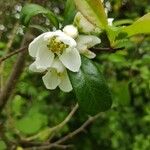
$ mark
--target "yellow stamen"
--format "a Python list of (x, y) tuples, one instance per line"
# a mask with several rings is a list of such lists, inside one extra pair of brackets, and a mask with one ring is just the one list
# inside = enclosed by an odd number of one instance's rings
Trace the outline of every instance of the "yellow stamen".
[(48, 49), (54, 53), (59, 54), (61, 54), (65, 49), (69, 47), (67, 44), (65, 44), (61, 41), (55, 36), (51, 38), (50, 38), (48, 42), (48, 46), (47, 44)]

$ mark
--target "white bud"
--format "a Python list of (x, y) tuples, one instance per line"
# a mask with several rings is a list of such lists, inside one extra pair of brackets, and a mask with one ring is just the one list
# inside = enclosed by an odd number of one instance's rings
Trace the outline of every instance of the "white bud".
[(78, 35), (78, 31), (76, 27), (72, 25), (68, 25), (63, 28), (63, 32), (69, 36), (75, 39)]
[(112, 26), (114, 18), (108, 18), (108, 25)]
[(74, 25), (76, 25), (77, 26), (80, 33), (89, 34), (98, 34), (102, 31), (101, 30), (92, 24), (79, 12), (78, 12), (75, 17), (74, 21)]

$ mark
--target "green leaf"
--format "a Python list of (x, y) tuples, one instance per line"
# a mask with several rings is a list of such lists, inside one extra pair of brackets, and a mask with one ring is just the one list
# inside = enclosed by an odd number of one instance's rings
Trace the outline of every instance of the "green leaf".
[(25, 103), (25, 102), (21, 96), (17, 95), (13, 98), (15, 99), (12, 101), (12, 107), (11, 105), (12, 109), (11, 107), (13, 113), (15, 117), (23, 115), (22, 114), (22, 109)]
[(0, 41), (0, 49), (2, 49), (6, 48), (6, 43)]
[(76, 5), (78, 10), (82, 13), (84, 17), (94, 25), (103, 29), (105, 29), (108, 24), (107, 19), (107, 17), (103, 6), (101, 0), (74, 0), (74, 1)]
[(72, 24), (73, 21), (76, 13), (75, 4), (73, 0), (67, 0), (66, 3), (64, 14), (64, 20), (63, 25)]
[(43, 115), (39, 113), (36, 113), (30, 116), (29, 115), (24, 117), (25, 118), (19, 119), (21, 120), (16, 120), (15, 125), (18, 130), (25, 134), (32, 134), (36, 133), (46, 124), (47, 120), (46, 116)]
[(0, 150), (6, 150), (7, 148), (7, 147), (4, 141), (0, 140)]
[(82, 110), (88, 114), (94, 115), (95, 114), (104, 111), (108, 110), (111, 106), (112, 102), (111, 95), (108, 87), (106, 83), (102, 74), (92, 61), (82, 56), (82, 65), (78, 73), (69, 72), (70, 79), (74, 90), (78, 100), (79, 105)]
[(149, 13), (145, 15), (139, 19), (131, 25), (126, 27), (124, 27), (122, 31), (125, 32), (129, 33), (128, 34), (128, 36), (132, 36), (138, 34), (150, 34), (150, 13)]
[(115, 21), (113, 23), (114, 26), (121, 26), (127, 24), (129, 25), (133, 23), (133, 20), (129, 19), (123, 19)]
[(26, 26), (30, 24), (29, 23), (32, 17), (33, 17), (39, 14), (44, 14), (50, 21), (54, 26), (58, 28), (59, 27), (59, 23), (57, 18), (55, 14), (49, 10), (39, 5), (35, 4), (27, 4), (22, 8), (21, 15), (21, 20), (22, 24)]

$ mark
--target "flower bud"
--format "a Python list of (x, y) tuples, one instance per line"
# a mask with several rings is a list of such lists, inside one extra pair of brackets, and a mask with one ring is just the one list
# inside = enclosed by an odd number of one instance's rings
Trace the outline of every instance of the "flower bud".
[(101, 32), (100, 28), (97, 27), (92, 24), (79, 12), (78, 12), (75, 17), (74, 21), (74, 25), (77, 26), (80, 33), (89, 34), (95, 34), (96, 35), (100, 33)]
[(72, 25), (68, 25), (63, 28), (63, 32), (69, 36), (75, 39), (78, 35), (78, 31), (76, 27)]

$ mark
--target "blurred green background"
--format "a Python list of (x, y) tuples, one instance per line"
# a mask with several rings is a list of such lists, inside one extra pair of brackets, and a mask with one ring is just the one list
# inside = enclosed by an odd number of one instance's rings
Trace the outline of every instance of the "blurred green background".
[[(113, 107), (100, 118), (91, 125), (88, 128), (86, 133), (81, 133), (68, 142), (75, 145), (73, 149), (78, 150), (150, 150), (150, 36), (145, 35), (141, 35), (130, 38), (132, 39), (127, 44), (127, 48), (126, 50), (111, 54), (101, 53), (97, 56), (96, 61), (100, 63), (99, 67), (103, 70), (103, 72), (111, 90), (113, 99)], [(46, 90), (41, 79), (42, 75), (30, 72), (28, 69), (29, 64), (33, 61), (28, 55), (25, 69), (11, 98), (0, 117), (0, 150), (11, 149), (13, 143), (12, 141), (18, 142), (20, 138), (30, 136), (38, 133), (48, 127), (56, 125), (64, 120), (64, 119), (70, 111), (71, 106), (75, 105), (76, 99), (73, 93), (65, 94), (58, 89), (54, 91)], [(0, 57), (5, 55), (8, 50), (11, 51), (19, 47), (22, 38), (24, 34), (24, 27), (19, 24), (20, 11), (23, 5), (27, 2), (31, 2), (26, 0), (0, 0)], [(149, 0), (110, 0), (104, 2), (109, 11), (108, 16), (116, 19), (114, 21), (126, 19), (130, 19), (131, 22), (142, 16), (148, 12), (150, 12), (150, 4)], [(54, 138), (57, 139), (79, 127), (88, 117), (79, 110), (70, 121)], [(34, 2), (50, 9), (57, 14), (62, 15), (64, 8), (65, 0), (31, 0)], [(1, 87), (2, 87), (10, 73), (13, 65), (16, 59), (16, 56), (14, 56), (5, 62), (0, 68)], [(49, 27), (50, 23), (41, 16), (35, 18), (31, 21)], [(33, 28), (28, 38), (32, 38), (41, 33)], [(13, 44), (9, 43), (13, 40)]]

